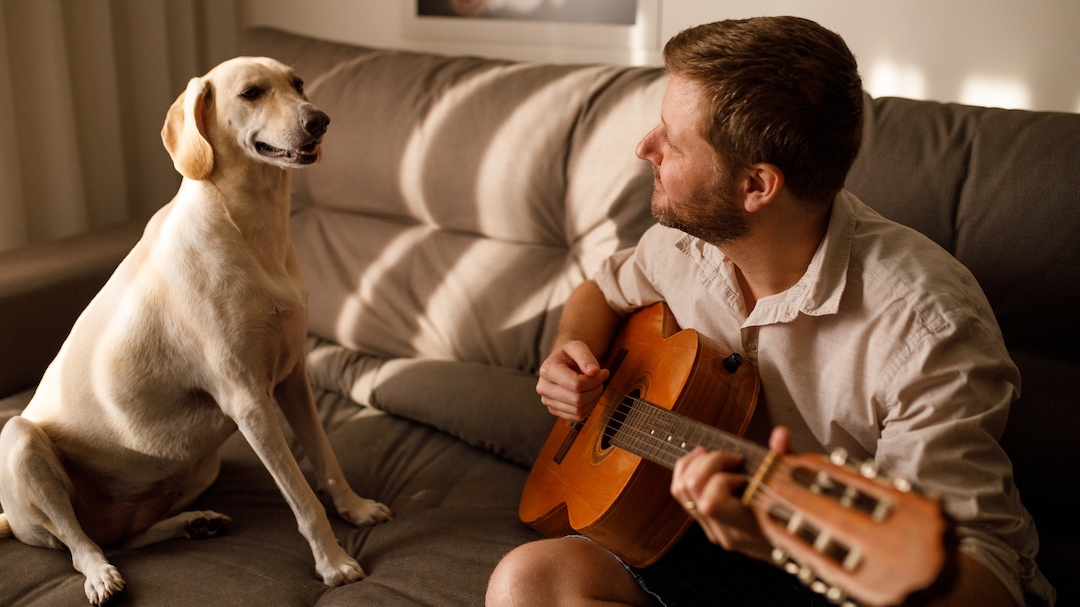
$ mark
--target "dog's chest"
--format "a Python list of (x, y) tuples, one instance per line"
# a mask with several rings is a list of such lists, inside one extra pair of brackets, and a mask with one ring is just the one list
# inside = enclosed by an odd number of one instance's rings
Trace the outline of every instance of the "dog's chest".
[(277, 312), (277, 317), (280, 324), (280, 333), (279, 354), (273, 376), (273, 381), (275, 385), (284, 380), (292, 371), (304, 353), (307, 328), (306, 310), (300, 309), (288, 309)]

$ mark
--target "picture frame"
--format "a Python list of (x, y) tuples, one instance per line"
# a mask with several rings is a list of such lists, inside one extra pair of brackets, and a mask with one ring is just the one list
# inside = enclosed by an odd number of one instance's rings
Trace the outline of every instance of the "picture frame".
[(595, 23), (522, 19), (420, 14), (420, 0), (399, 0), (402, 2), (404, 35), (415, 39), (482, 44), (552, 46), (655, 52), (659, 50), (659, 0), (637, 0), (634, 24)]

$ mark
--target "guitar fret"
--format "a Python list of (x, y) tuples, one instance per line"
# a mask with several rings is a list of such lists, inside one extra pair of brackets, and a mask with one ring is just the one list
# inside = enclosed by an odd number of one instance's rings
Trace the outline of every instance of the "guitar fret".
[(721, 450), (741, 455), (745, 461), (744, 467), (750, 470), (757, 469), (768, 450), (724, 431), (690, 419), (641, 399), (626, 397), (613, 408), (610, 438), (612, 444), (653, 462), (672, 468), (678, 458), (699, 445), (711, 451)]

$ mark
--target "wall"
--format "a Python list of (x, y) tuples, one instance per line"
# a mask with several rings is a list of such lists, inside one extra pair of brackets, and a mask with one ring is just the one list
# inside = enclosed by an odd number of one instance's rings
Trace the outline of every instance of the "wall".
[(480, 23), (483, 41), (461, 39), (460, 20), (448, 19), (434, 26), (409, 16), (416, 0), (306, 0), (241, 0), (241, 21), (248, 25), (267, 25), (314, 36), (359, 44), (458, 54), (462, 53), (540, 61), (659, 64), (659, 44), (685, 27), (713, 20), (771, 14), (792, 14), (811, 18), (843, 35), (858, 58), (868, 90), (876, 96), (893, 95), (1003, 107), (1080, 112), (1080, 2), (1073, 0), (878, 0), (639, 0), (650, 19), (648, 31), (626, 36), (620, 45), (584, 26), (541, 27), (506, 21)]
[(190, 79), (236, 53), (238, 18), (235, 0), (0, 0), (0, 251), (60, 238), (143, 216), (170, 201), (181, 180), (161, 142), (160, 132), (167, 110)]

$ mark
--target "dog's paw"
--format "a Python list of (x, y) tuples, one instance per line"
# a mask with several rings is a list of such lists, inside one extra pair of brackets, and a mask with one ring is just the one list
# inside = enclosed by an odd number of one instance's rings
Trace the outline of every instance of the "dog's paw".
[(193, 511), (186, 514), (191, 516), (183, 524), (182, 529), (185, 537), (189, 539), (204, 539), (214, 537), (226, 531), (232, 520), (229, 516), (211, 511)]
[(373, 500), (362, 498), (353, 493), (336, 505), (340, 516), (356, 526), (365, 526), (385, 522), (393, 519), (393, 513), (388, 507), (381, 503)]
[(357, 562), (342, 551), (342, 555), (335, 559), (329, 560), (317, 565), (317, 569), (325, 585), (330, 586), (337, 586), (361, 580), (366, 577), (366, 574)]
[(125, 582), (116, 568), (109, 563), (105, 563), (86, 573), (86, 581), (84, 585), (86, 596), (93, 605), (103, 605), (120, 595), (125, 586)]

